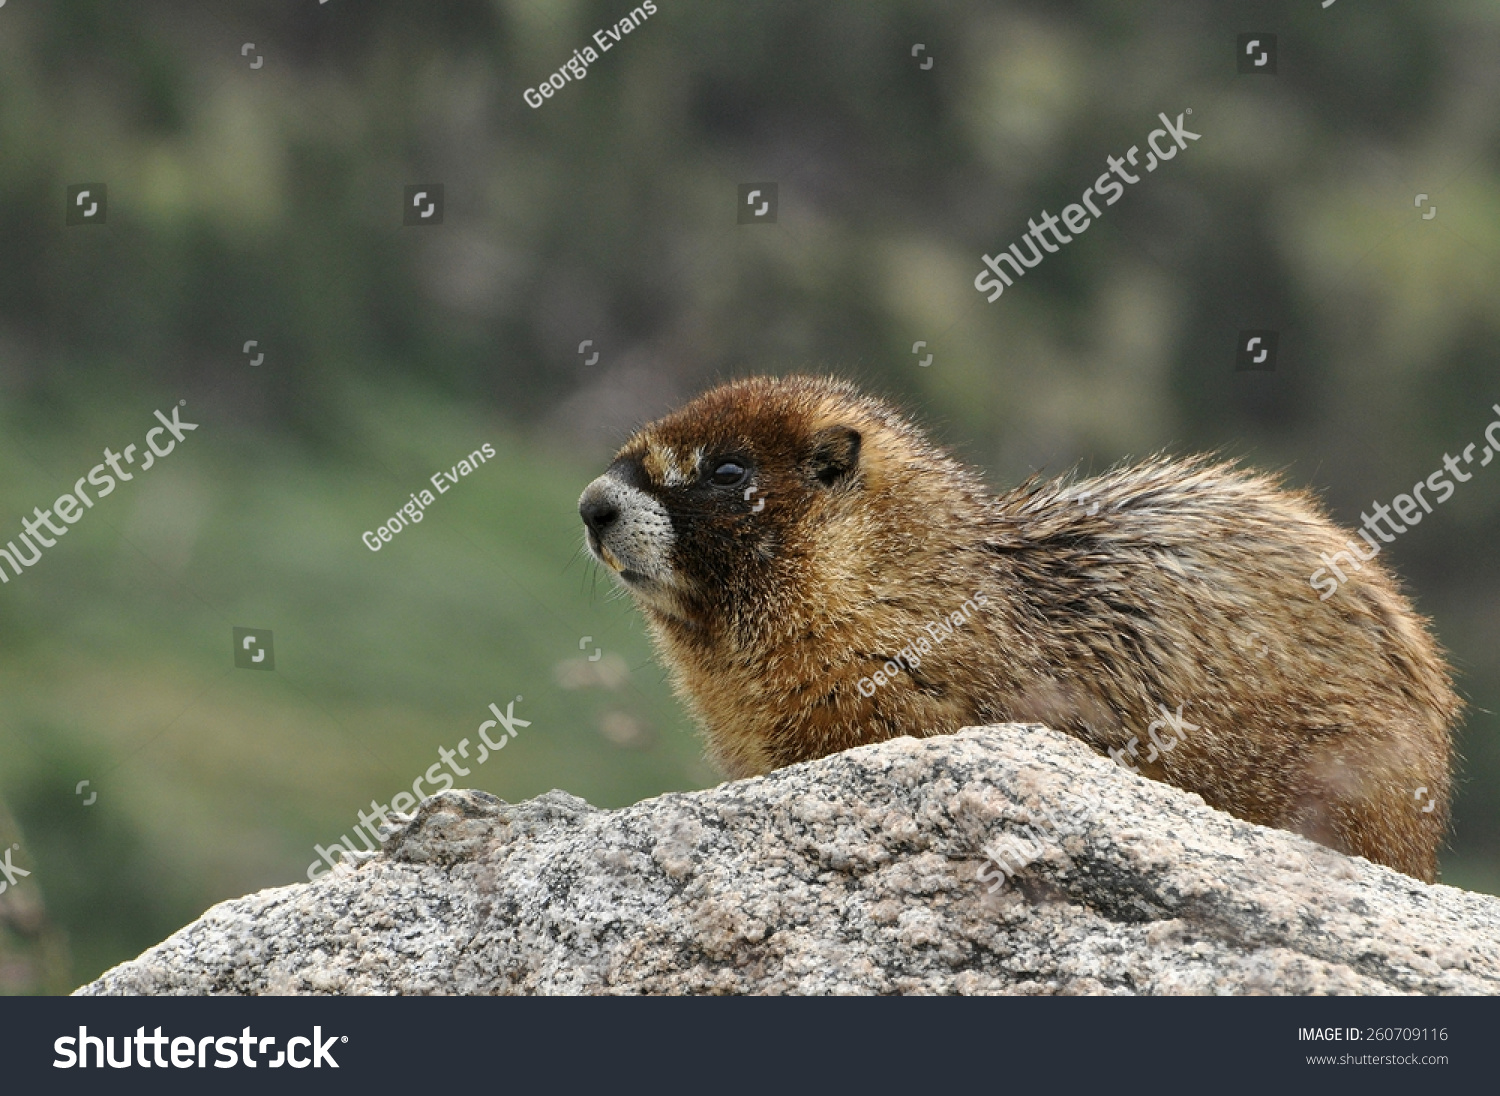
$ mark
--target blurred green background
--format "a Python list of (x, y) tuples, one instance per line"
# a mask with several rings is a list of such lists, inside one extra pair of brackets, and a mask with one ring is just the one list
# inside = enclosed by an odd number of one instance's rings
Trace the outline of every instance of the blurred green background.
[[(903, 401), (996, 484), (1152, 453), (1216, 448), (1318, 490), (1345, 524), (1437, 469), (1497, 418), (1500, 310), (1500, 4), (1485, 2), (1303, 2), (657, 3), (657, 11), (537, 110), (521, 97), (632, 8), (628, 2), (9, 0), (0, 19), (0, 546), (104, 457), (144, 438), (157, 409), (200, 425), (169, 457), (101, 500), (29, 571), (0, 587), (0, 846), (27, 875), (0, 896), (0, 993), (64, 992), (165, 937), (217, 901), (304, 878), (315, 846), (340, 840), (373, 798), (385, 803), (509, 700), (532, 725), (463, 781), (515, 802), (557, 786), (606, 808), (717, 781), (651, 656), (636, 613), (582, 555), (576, 496), (632, 428), (720, 379), (750, 371), (834, 370)], [(1496, 744), (1500, 465), (1484, 469), (1387, 554), (1450, 653), (1469, 702), (1446, 883), (1500, 893), (1500, 750)], [(1056, 213), (1158, 123), (1188, 110), (1196, 141), (991, 305), (972, 288), (982, 254), (1012, 243), (1044, 207)], [(360, 541), (440, 472), (486, 442), (498, 452), (377, 553)], [(232, 667), (233, 626), (274, 632), (274, 673)], [(1280, 331), (1275, 371), (1234, 370), (1239, 330)], [(777, 183), (776, 224), (736, 224), (739, 183)], [(404, 186), (442, 183), (442, 225), (403, 226)], [(106, 183), (105, 224), (65, 225), (67, 186)], [(1277, 74), (1238, 74), (1236, 35), (1276, 34)]]

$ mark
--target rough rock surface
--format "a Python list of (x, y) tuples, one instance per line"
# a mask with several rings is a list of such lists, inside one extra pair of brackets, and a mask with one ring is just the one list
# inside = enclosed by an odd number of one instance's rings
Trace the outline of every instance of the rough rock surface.
[[(1242, 823), (1169, 786), (1134, 776), (1064, 735), (1034, 726), (1009, 725), (923, 740), (899, 739), (697, 793), (665, 795), (619, 811), (602, 811), (559, 791), (513, 806), (480, 792), (446, 792), (431, 800), (359, 869), (222, 903), (166, 941), (77, 991), (82, 994), (451, 994), (546, 993), (1490, 994), (1500, 990), (1500, 899), (1423, 883), (1285, 833)], [(1030, 825), (1036, 859), (1008, 855), (1016, 874), (1008, 883), (982, 850)]]

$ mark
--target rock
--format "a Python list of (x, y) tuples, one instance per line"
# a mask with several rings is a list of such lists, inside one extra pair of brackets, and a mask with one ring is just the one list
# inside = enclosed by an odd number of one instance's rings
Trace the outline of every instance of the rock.
[[(169, 939), (79, 990), (78, 994), (917, 993), (1114, 994), (1488, 994), (1500, 991), (1500, 899), (1433, 885), (1208, 808), (1197, 796), (1130, 774), (1071, 738), (1034, 725), (1007, 725), (921, 740), (902, 738), (696, 793), (665, 795), (616, 812), (600, 810), (559, 791), (513, 806), (479, 791), (445, 792), (428, 801), (357, 869), (219, 904)], [(1007, 863), (1012, 878), (985, 854), (986, 847)]]

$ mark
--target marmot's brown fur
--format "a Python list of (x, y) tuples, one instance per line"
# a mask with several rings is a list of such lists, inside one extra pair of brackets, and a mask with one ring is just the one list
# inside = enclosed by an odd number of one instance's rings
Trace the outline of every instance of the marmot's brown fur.
[(1158, 459), (1084, 480), (1032, 481), (997, 497), (892, 407), (832, 378), (750, 378), (718, 387), (636, 434), (579, 501), (590, 547), (636, 597), (679, 694), (705, 727), (712, 757), (732, 776), (750, 775), (899, 735), (931, 735), (1003, 721), (1044, 722), (1246, 820), (1299, 833), (1430, 881), (1448, 820), (1451, 725), (1462, 708), (1429, 630), (1381, 567), (1368, 562), (1325, 602), (1308, 579), (1347, 539), (1312, 497), (1222, 462)]

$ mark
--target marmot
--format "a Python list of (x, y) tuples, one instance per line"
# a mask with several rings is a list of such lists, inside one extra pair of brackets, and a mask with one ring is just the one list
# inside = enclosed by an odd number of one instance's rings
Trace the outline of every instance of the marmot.
[(1087, 479), (1032, 480), (997, 497), (893, 407), (836, 378), (746, 378), (714, 389), (637, 433), (579, 499), (589, 548), (635, 597), (678, 693), (705, 729), (710, 755), (731, 777), (747, 776), (900, 735), (926, 736), (1004, 721), (1043, 722), (1245, 820), (1289, 830), (1431, 882), (1448, 819), (1451, 725), (1462, 709), (1429, 628), (1380, 566), (1367, 562), (1327, 601), (1308, 579), (1346, 540), (1313, 496), (1215, 459), (1153, 459)]

